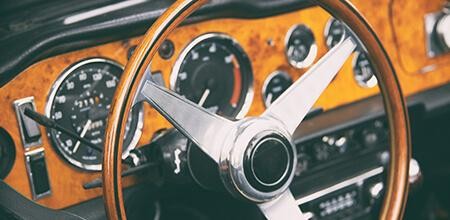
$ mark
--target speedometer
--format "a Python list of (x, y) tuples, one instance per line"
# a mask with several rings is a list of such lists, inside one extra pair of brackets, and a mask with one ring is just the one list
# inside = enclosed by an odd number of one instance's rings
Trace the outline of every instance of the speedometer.
[[(101, 148), (103, 147), (107, 118), (115, 90), (123, 70), (122, 66), (113, 61), (101, 58), (93, 58), (76, 63), (67, 69), (55, 83), (50, 94), (46, 108), (46, 115), (54, 120), (60, 125), (78, 134), (82, 137)], [(102, 153), (72, 138), (57, 130), (52, 129), (48, 129), (47, 133), (57, 151), (70, 163), (75, 166), (83, 169), (97, 171), (101, 170), (102, 157)], [(123, 157), (126, 157), (129, 151), (136, 145), (141, 133), (143, 112), (140, 105), (131, 114), (128, 120), (125, 132)]]

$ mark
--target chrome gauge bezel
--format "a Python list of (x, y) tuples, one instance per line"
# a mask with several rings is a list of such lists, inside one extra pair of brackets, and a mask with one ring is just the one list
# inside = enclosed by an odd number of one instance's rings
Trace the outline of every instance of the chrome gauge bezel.
[[(306, 68), (312, 65), (314, 62), (317, 56), (318, 52), (318, 48), (314, 34), (310, 28), (307, 25), (303, 24), (295, 24), (290, 28), (286, 34), (284, 42), (285, 52), (285, 56), (291, 66), (298, 69)], [(297, 28), (304, 28), (310, 32), (312, 34), (313, 38), (313, 43), (310, 45), (309, 52), (305, 59), (301, 61), (296, 61), (291, 59), (288, 54), (289, 45), (289, 41), (293, 33)]]
[[(179, 72), (184, 61), (190, 52), (194, 47), (207, 40), (214, 39), (228, 40), (232, 42), (233, 46), (240, 50), (244, 56), (248, 57), (244, 50), (240, 45), (238, 41), (230, 36), (223, 33), (211, 32), (213, 33), (207, 33), (199, 36), (190, 42), (188, 44), (182, 51), (175, 62), (170, 75), (169, 80), (169, 86), (172, 91), (175, 91)], [(242, 107), (238, 111), (235, 118), (238, 119), (242, 119), (248, 112), (252, 103), (254, 96), (254, 90), (253, 85), (254, 81), (253, 72), (251, 72), (249, 76), (249, 82), (247, 85), (247, 92), (245, 95), (244, 101)]]
[[(93, 58), (88, 58), (75, 63), (65, 69), (62, 73), (57, 79), (52, 86), (49, 94), (47, 98), (45, 109), (45, 115), (50, 118), (51, 114), (52, 107), (55, 100), (56, 94), (64, 81), (76, 70), (81, 67), (87, 64), (94, 63), (105, 63), (119, 67), (123, 72), (124, 66), (112, 60), (105, 58), (95, 57)], [(52, 129), (46, 129), (47, 136), (55, 149), (71, 164), (83, 170), (92, 171), (102, 171), (102, 164), (85, 164), (73, 158), (66, 152), (60, 148), (53, 138), (51, 132)], [(136, 130), (132, 138), (130, 144), (126, 148), (122, 155), (122, 158), (126, 158), (131, 150), (135, 148), (142, 134), (144, 116), (143, 107), (141, 106), (137, 114), (138, 114), (136, 126)]]
[[(354, 79), (360, 87), (367, 88), (367, 89), (372, 88), (378, 85), (378, 81), (375, 73), (373, 73), (369, 80), (365, 81), (362, 80), (357, 77), (356, 74), (355, 69), (356, 69), (358, 57), (365, 52), (357, 51), (354, 54), (352, 62), (352, 67), (353, 77)], [(375, 71), (375, 68), (374, 70), (372, 66), (372, 71)], [(370, 63), (370, 60), (369, 61)]]

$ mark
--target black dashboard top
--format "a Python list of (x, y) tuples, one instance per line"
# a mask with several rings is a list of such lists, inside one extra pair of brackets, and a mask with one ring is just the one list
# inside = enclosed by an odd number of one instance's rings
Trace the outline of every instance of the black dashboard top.
[[(131, 4), (124, 1), (99, 0), (93, 1), (85, 0), (79, 1), (75, 4), (71, 1), (51, 1), (27, 0), (27, 10), (23, 10), (23, 5), (14, 5), (7, 7), (1, 7), (4, 12), (0, 17), (0, 69), (0, 86), (4, 85), (31, 64), (50, 56), (77, 49), (141, 34), (152, 24), (173, 1), (169, 0), (133, 0)], [(255, 18), (278, 14), (310, 6), (309, 1), (305, 0), (248, 0), (244, 1), (238, 0), (213, 0), (194, 14), (187, 22), (193, 22), (207, 19), (231, 17), (236, 18)], [(76, 21), (67, 19), (82, 14), (94, 12), (101, 12), (97, 15)], [(105, 8), (114, 5), (124, 5), (128, 6), (105, 12)]]

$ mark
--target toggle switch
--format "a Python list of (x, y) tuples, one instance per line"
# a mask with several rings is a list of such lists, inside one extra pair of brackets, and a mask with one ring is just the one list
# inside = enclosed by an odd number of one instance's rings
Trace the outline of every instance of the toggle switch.
[(28, 97), (23, 99), (17, 100), (14, 103), (16, 114), (21, 135), (22, 142), (25, 148), (27, 149), (31, 147), (41, 145), (41, 132), (38, 124), (33, 120), (24, 114), (25, 108), (29, 108), (35, 111), (36, 110), (33, 97)]
[(36, 200), (42, 198), (51, 194), (51, 191), (49, 177), (45, 160), (45, 154), (43, 148), (39, 148), (25, 153), (26, 165), (27, 170), (32, 192), (33, 199)]

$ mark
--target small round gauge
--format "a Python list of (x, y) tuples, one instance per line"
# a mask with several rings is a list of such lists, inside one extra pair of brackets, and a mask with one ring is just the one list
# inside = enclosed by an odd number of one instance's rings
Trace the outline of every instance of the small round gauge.
[(330, 18), (327, 23), (325, 29), (324, 33), (325, 41), (326, 44), (329, 49), (333, 48), (334, 46), (344, 40), (345, 37), (347, 33), (346, 29), (344, 25), (341, 21), (337, 20), (334, 18)]
[(311, 30), (307, 26), (303, 25), (294, 25), (288, 32), (286, 36), (286, 40), (285, 50), (287, 58), (289, 62), (293, 67), (298, 68), (305, 68), (311, 65), (314, 61), (316, 57), (317, 53), (317, 47), (314, 36)]
[(271, 73), (265, 81), (263, 87), (263, 92), (262, 90), (264, 105), (265, 103), (266, 108), (270, 106), (279, 96), (293, 84), (293, 80), (292, 79), (286, 72), (282, 71), (276, 71), (272, 73)]
[(210, 33), (198, 37), (185, 48), (178, 59), (173, 69), (170, 79), (170, 85), (171, 89), (193, 102), (213, 112), (223, 116), (240, 118), (244, 116), (249, 109), (253, 93), (252, 89), (253, 77), (251, 65), (249, 58), (237, 42), (227, 35), (216, 33)]
[[(50, 94), (46, 108), (46, 115), (54, 120), (60, 125), (78, 134), (92, 143), (102, 148), (104, 141), (104, 136), (109, 112), (112, 100), (123, 69), (120, 65), (115, 62), (101, 58), (92, 58), (77, 63), (68, 68), (55, 83)], [(63, 157), (76, 167), (87, 170), (97, 171), (101, 170), (102, 157), (102, 153), (54, 129), (48, 129), (47, 132), (54, 146)], [(143, 123), (143, 119), (142, 106), (133, 109), (125, 127), (123, 158), (125, 158), (130, 150), (135, 147), (140, 136)]]
[(372, 88), (376, 86), (377, 84), (377, 79), (375, 75), (374, 74), (374, 70), (372, 65), (369, 59), (368, 58), (366, 53), (362, 52), (357, 52), (354, 58), (353, 63), (353, 67), (354, 77), (357, 83), (361, 86), (365, 88)]

